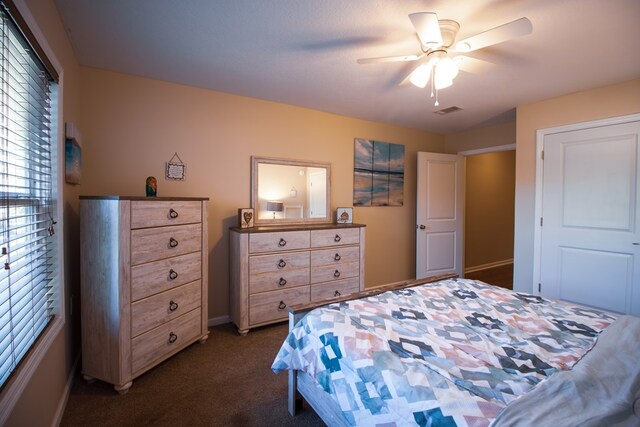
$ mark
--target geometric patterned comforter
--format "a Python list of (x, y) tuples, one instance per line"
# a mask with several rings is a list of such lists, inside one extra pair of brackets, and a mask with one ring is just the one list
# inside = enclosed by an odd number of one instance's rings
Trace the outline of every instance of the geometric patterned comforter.
[(593, 346), (599, 333), (616, 319), (612, 315), (583, 307), (499, 288), (469, 279), (450, 279), (321, 307), (310, 312), (291, 330), (272, 365), (273, 371), (302, 370), (310, 374), (317, 384), (336, 399), (347, 422), (352, 425), (419, 426), (487, 426), (508, 404), (560, 370), (569, 369)]

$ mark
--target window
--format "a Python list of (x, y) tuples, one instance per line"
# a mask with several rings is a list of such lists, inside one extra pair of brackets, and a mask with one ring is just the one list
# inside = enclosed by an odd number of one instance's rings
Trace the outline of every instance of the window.
[(59, 309), (57, 294), (58, 284), (57, 238), (54, 219), (56, 205), (54, 201), (57, 179), (55, 140), (51, 108), (57, 85), (7, 12), (4, 1), (0, 11), (0, 385), (5, 383)]

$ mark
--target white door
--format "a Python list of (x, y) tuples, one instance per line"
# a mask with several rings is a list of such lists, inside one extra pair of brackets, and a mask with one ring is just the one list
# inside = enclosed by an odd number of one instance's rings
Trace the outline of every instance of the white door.
[(327, 205), (326, 200), (326, 171), (320, 171), (309, 173), (309, 218), (322, 218), (327, 216), (326, 208)]
[(416, 278), (448, 273), (456, 273), (462, 277), (463, 265), (464, 175), (464, 156), (458, 155), (418, 152), (417, 183), (417, 214), (416, 237)]
[(640, 165), (640, 121), (544, 135), (543, 144), (544, 154), (543, 167), (542, 212), (540, 267), (540, 291), (542, 295), (616, 312), (640, 316), (640, 177), (638, 169)]

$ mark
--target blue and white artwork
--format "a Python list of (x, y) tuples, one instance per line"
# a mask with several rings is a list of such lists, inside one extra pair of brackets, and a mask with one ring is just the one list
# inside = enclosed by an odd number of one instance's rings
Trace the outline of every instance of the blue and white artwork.
[(354, 206), (403, 206), (404, 171), (404, 145), (356, 138), (354, 149)]
[(80, 184), (81, 174), (81, 148), (79, 143), (75, 139), (67, 138), (65, 141), (65, 182), (71, 184)]

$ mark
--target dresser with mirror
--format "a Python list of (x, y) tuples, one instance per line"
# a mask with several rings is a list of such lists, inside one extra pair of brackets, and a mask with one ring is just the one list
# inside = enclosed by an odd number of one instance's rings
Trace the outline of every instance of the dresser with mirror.
[(327, 163), (260, 157), (252, 157), (251, 197), (255, 226), (246, 228), (234, 227), (230, 228), (230, 313), (239, 333), (244, 335), (252, 328), (287, 320), (288, 307), (359, 292), (364, 289), (365, 226), (361, 224), (334, 224), (331, 206), (331, 165)]

